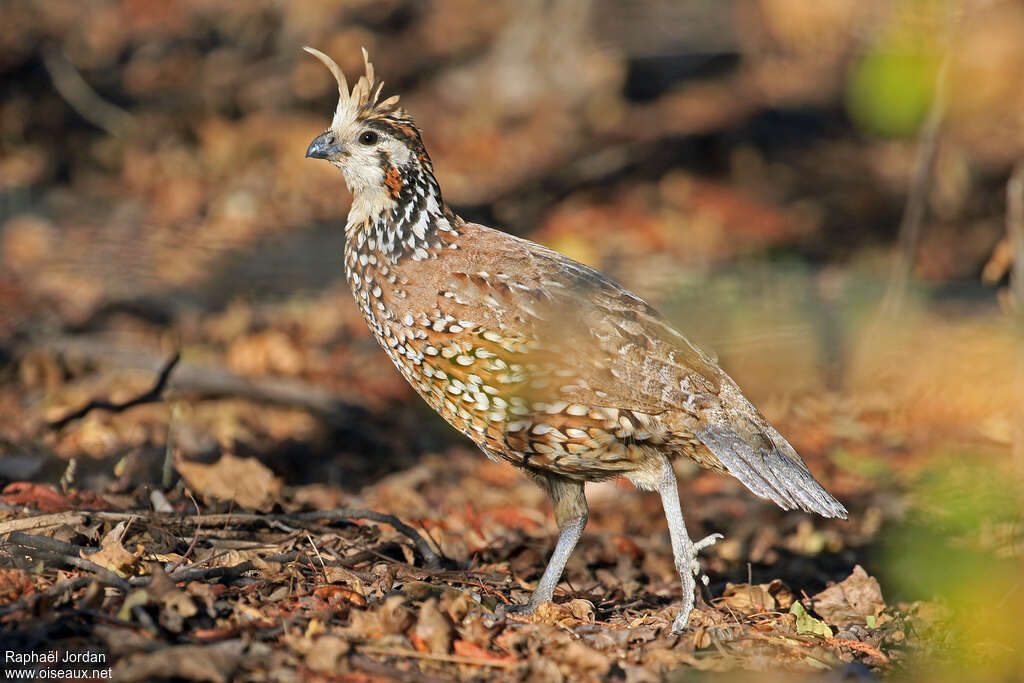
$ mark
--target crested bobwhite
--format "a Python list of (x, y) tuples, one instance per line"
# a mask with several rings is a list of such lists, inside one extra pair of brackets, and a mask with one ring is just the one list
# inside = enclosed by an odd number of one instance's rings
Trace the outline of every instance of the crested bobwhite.
[(509, 461), (541, 485), (551, 497), (560, 534), (555, 550), (531, 599), (514, 610), (527, 613), (550, 599), (588, 518), (583, 483), (623, 475), (640, 488), (658, 490), (664, 507), (684, 596), (672, 632), (685, 628), (694, 602), (697, 551), (721, 538), (718, 533), (693, 543), (685, 530), (672, 463), (679, 456), (735, 477), (754, 493), (781, 506), (845, 519), (847, 510), (818, 484), (793, 448), (744, 396), (734, 381), (641, 299), (592, 269), (535, 243), (460, 219), (446, 206), (418, 129), (395, 95), (384, 100), (364, 49), (365, 73), (350, 91), (340, 67), (322, 52), (305, 47), (331, 70), (339, 85), (339, 102), (330, 127), (310, 144), (306, 156), (327, 160), (341, 170), (354, 199), (347, 219), (344, 261), (347, 280), (369, 328), (402, 374), (429, 405), (491, 457)]

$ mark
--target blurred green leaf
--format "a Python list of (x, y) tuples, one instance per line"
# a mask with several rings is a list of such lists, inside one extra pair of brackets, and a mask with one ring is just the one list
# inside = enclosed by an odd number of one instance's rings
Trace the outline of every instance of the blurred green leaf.
[(856, 125), (867, 132), (888, 137), (908, 137), (914, 134), (926, 118), (934, 96), (939, 61), (936, 55), (927, 53), (913, 54), (890, 52), (883, 46), (866, 55), (854, 68), (847, 88), (846, 105), (850, 115)]
[(796, 617), (796, 622), (797, 632), (803, 634), (811, 634), (829, 638), (833, 636), (832, 630), (824, 621), (815, 618), (810, 615), (799, 601), (794, 601), (790, 609), (790, 613)]

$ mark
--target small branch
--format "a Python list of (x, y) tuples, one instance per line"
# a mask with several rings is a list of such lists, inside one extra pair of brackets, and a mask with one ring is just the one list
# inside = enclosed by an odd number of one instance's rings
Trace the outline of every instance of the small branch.
[(303, 523), (308, 524), (323, 521), (330, 523), (348, 522), (359, 519), (369, 520), (387, 524), (411, 540), (430, 570), (439, 570), (442, 566), (442, 558), (415, 529), (392, 515), (364, 509), (337, 509), (324, 511), (315, 511), (287, 514), (271, 514), (233, 513), (186, 517), (141, 511), (133, 512), (94, 511), (76, 513), (56, 513), (0, 523), (0, 535), (31, 529), (41, 529), (67, 523), (84, 523), (89, 519), (117, 522), (128, 520), (193, 528), (204, 524), (209, 528), (231, 524), (272, 526), (287, 523)]
[(443, 662), (476, 666), (502, 668), (506, 669), (515, 667), (515, 662), (500, 659), (490, 660), (454, 655), (448, 655), (425, 653), (414, 650), (359, 645), (357, 650), (361, 653), (385, 656), (421, 659)]
[(46, 514), (0, 522), (0, 537), (12, 532), (49, 528), (65, 524), (71, 526), (82, 524), (86, 521), (88, 512), (67, 511), (58, 513)]
[(95, 400), (91, 401), (81, 408), (58, 420), (48, 423), (48, 429), (59, 430), (68, 424), (83, 417), (93, 410), (102, 410), (119, 413), (135, 406), (162, 401), (162, 395), (171, 374), (181, 357), (180, 352), (175, 352), (162, 368), (154, 385), (147, 391), (127, 401), (119, 403), (114, 403), (104, 400)]
[(938, 140), (947, 105), (947, 75), (949, 59), (949, 49), (947, 48), (937, 74), (933, 99), (925, 122), (920, 132), (913, 173), (899, 228), (899, 239), (900, 253), (894, 260), (881, 308), (882, 314), (897, 315), (903, 307), (906, 291), (921, 240), (921, 227), (925, 217), (928, 197), (933, 183), (938, 147)]
[(88, 514), (96, 514), (77, 511), (67, 511), (58, 513), (48, 514), (9, 520), (4, 522), (0, 522), (0, 536), (17, 531), (24, 531), (49, 528), (62, 525), (75, 526), (85, 523)]
[(56, 560), (62, 563), (91, 573), (104, 585), (114, 587), (126, 593), (130, 591), (131, 587), (127, 581), (112, 571), (95, 563), (64, 551), (68, 548), (75, 549), (76, 547), (53, 539), (34, 536), (17, 532), (13, 532), (10, 537), (10, 542), (23, 548), (34, 550), (30, 555), (40, 555), (44, 558)]
[(403, 680), (413, 683), (440, 683), (443, 679), (433, 677), (414, 671), (408, 671), (389, 666), (375, 661), (364, 655), (354, 654), (349, 657), (350, 664), (355, 668), (384, 680)]
[[(167, 393), (173, 397), (185, 395), (207, 399), (236, 398), (268, 404), (302, 408), (316, 415), (333, 426), (345, 427), (364, 421), (368, 416), (366, 409), (358, 404), (351, 403), (317, 385), (291, 378), (273, 377), (249, 377), (237, 374), (220, 367), (186, 361), (181, 362), (168, 382)], [(33, 350), (44, 349), (72, 360), (94, 362), (126, 369), (139, 369), (156, 372), (163, 364), (163, 359), (142, 348), (119, 345), (116, 340), (99, 335), (80, 335), (34, 339), (29, 347)]]
[(440, 569), (442, 565), (440, 556), (414, 528), (404, 523), (395, 516), (364, 509), (338, 509), (327, 511), (317, 511), (275, 516), (280, 518), (284, 517), (306, 521), (313, 521), (325, 519), (331, 522), (348, 521), (355, 519), (366, 519), (387, 524), (411, 540), (424, 559), (428, 567), (432, 569)]
[(191, 553), (198, 541), (202, 526), (202, 520), (199, 506), (192, 493), (187, 493), (196, 510), (196, 527), (194, 535), (191, 542), (186, 551), (178, 561), (167, 573), (171, 574), (181, 566)]
[(61, 51), (52, 48), (43, 50), (43, 63), (57, 91), (74, 110), (85, 119), (115, 137), (123, 137), (135, 127), (135, 119), (129, 112), (103, 99), (85, 80), (74, 66)]
[(74, 555), (80, 552), (83, 548), (79, 546), (43, 536), (37, 536), (15, 531), (10, 534), (7, 541), (11, 544), (43, 550), (59, 554)]

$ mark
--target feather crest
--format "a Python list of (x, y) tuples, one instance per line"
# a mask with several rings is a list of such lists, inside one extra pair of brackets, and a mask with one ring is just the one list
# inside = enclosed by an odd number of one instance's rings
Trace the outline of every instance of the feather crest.
[(363, 47), (364, 73), (349, 91), (346, 77), (336, 62), (324, 53), (311, 47), (305, 46), (304, 50), (314, 56), (328, 68), (338, 83), (339, 100), (332, 124), (332, 128), (338, 128), (353, 120), (370, 115), (377, 110), (384, 111), (395, 110), (398, 100), (398, 95), (392, 96), (383, 101), (379, 101), (384, 82), (376, 82), (374, 68), (368, 57), (368, 51)]

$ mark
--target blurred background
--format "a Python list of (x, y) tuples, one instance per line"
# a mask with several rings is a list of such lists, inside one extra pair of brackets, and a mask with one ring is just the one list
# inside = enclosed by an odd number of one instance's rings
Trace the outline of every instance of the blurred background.
[[(1024, 346), (1015, 330), (1011, 270), (1024, 241), (1024, 8), (1019, 0), (687, 0), (473, 2), (469, 0), (227, 3), (213, 0), (6, 0), (0, 11), (0, 481), (57, 482), (76, 461), (75, 488), (144, 502), (140, 487), (175, 484), (164, 469), (165, 451), (185, 460), (214, 461), (225, 451), (257, 457), (286, 484), (290, 503), (328, 507), (356, 499), (408, 517), (449, 517), (447, 555), (469, 559), (464, 532), (454, 520), (472, 500), (485, 522), (483, 540), (520, 532), (494, 509), (544, 504), (527, 482), (498, 472), (421, 404), (368, 334), (345, 285), (341, 264), (348, 196), (337, 169), (303, 158), (306, 146), (329, 122), (337, 97), (331, 74), (300, 48), (317, 46), (355, 77), (365, 45), (389, 94), (400, 94), (422, 131), (446, 200), (460, 215), (548, 245), (596, 268), (640, 294), (719, 360), (852, 512), (850, 523), (828, 523), (769, 510), (726, 480), (686, 471), (691, 524), (725, 531), (728, 540), (710, 552), (717, 576), (746, 580), (748, 559), (765, 580), (779, 575), (796, 587), (844, 577), (857, 561), (879, 578), (888, 604), (941, 604), (936, 638), (914, 646), (927, 660), (999, 677), (1020, 669), (1023, 532), (1019, 475), (1024, 465)], [(644, 534), (665, 554), (656, 503), (612, 483), (591, 490), (594, 528)], [(169, 402), (118, 414), (97, 413), (57, 431), (44, 424), (97, 396), (125, 399), (145, 390), (171, 351), (184, 354), (170, 385)], [(549, 514), (534, 533), (543, 540), (554, 531)], [(632, 508), (649, 526), (615, 517)]]

